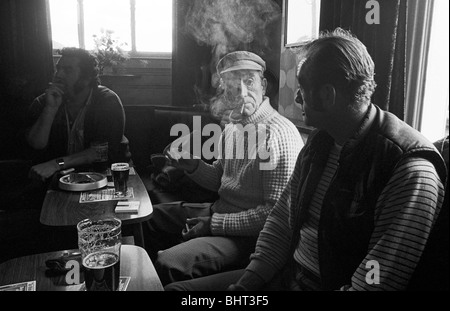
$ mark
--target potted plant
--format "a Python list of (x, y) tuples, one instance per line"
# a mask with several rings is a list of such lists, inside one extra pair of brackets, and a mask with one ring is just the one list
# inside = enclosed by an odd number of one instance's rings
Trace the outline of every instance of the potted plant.
[(129, 53), (123, 49), (127, 44), (114, 37), (113, 36), (114, 30), (102, 29), (101, 28), (100, 35), (93, 35), (95, 46), (93, 54), (97, 57), (99, 64), (99, 75), (105, 75), (106, 71), (110, 71), (113, 73), (117, 73), (118, 66), (122, 65), (129, 57)]

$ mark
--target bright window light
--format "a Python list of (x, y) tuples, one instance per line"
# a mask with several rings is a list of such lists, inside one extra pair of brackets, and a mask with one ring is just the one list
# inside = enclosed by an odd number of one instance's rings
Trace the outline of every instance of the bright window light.
[(292, 45), (313, 39), (318, 37), (319, 31), (320, 7), (320, 0), (287, 0), (287, 14), (288, 12), (286, 30), (286, 45)]
[(131, 25), (130, 0), (84, 0), (84, 16), (85, 48), (89, 50), (94, 49), (94, 43), (93, 36), (100, 34), (101, 29), (112, 30), (114, 37), (119, 38), (121, 42), (125, 42), (124, 50), (131, 51)]
[(90, 50), (94, 50), (94, 35), (99, 35), (102, 30), (108, 30), (113, 32), (113, 38), (127, 44), (121, 47), (132, 55), (151, 53), (172, 53), (172, 0), (49, 0), (52, 28), (53, 50), (60, 49), (67, 46), (84, 48)]
[(445, 0), (435, 0), (434, 4), (432, 24), (426, 77), (426, 81), (422, 115), (421, 131), (430, 141), (436, 141), (449, 134), (448, 122), (449, 118), (449, 14), (449, 1)]
[(50, 9), (51, 25), (53, 45), (53, 49), (60, 49), (65, 46), (75, 47), (79, 47), (78, 27), (77, 6), (77, 1), (72, 1), (50, 0)]
[(140, 51), (167, 52), (172, 52), (172, 1), (150, 0), (136, 0), (136, 49)]

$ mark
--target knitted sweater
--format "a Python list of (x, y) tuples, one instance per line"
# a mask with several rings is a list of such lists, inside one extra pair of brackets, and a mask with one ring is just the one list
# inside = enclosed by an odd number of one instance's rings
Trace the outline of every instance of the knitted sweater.
[[(222, 134), (223, 144), (222, 156), (211, 165), (201, 161), (199, 166), (192, 174), (188, 174), (196, 183), (210, 190), (217, 191), (220, 197), (213, 205), (212, 210), (211, 230), (213, 235), (232, 236), (258, 236), (265, 223), (266, 219), (287, 183), (295, 166), (297, 157), (304, 144), (298, 131), (294, 124), (274, 110), (271, 106), (267, 97), (254, 114), (246, 118), (239, 124), (230, 124), (226, 126)], [(265, 131), (263, 144), (259, 143), (257, 147), (259, 152), (263, 148), (271, 151), (269, 160), (262, 156), (255, 156), (254, 147), (246, 139), (243, 150), (239, 149), (239, 139), (229, 139), (233, 137), (242, 137), (242, 127), (251, 128), (257, 128), (258, 135)], [(237, 156), (240, 151), (244, 151), (244, 157)], [(230, 151), (235, 150), (234, 156), (230, 157)], [(257, 142), (261, 142), (259, 135)]]

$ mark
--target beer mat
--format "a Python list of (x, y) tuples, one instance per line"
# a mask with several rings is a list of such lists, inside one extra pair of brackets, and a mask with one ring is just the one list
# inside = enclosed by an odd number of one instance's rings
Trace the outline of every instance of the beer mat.
[(115, 211), (117, 213), (138, 213), (140, 204), (140, 201), (119, 201), (116, 206)]
[(119, 287), (119, 291), (126, 291), (128, 286), (131, 279), (131, 277), (127, 277), (121, 276), (120, 279)]
[(134, 192), (133, 187), (128, 187), (127, 190), (127, 195), (125, 196), (118, 196), (115, 194), (115, 190), (114, 188), (110, 188), (102, 189), (95, 191), (83, 192), (80, 194), (80, 198), (79, 203), (88, 203), (105, 201), (118, 200), (133, 199), (134, 197)]
[[(131, 277), (125, 276), (121, 276), (119, 282), (119, 287), (118, 291), (126, 291), (130, 281)], [(79, 287), (77, 290), (80, 291), (86, 291), (86, 287), (84, 281)]]
[(30, 281), (26, 282), (23, 282), (12, 284), (1, 286), (0, 287), (0, 291), (36, 291), (36, 281)]
[[(130, 167), (129, 174), (130, 175), (136, 175), (136, 172), (134, 167)], [(112, 176), (111, 169), (109, 168), (107, 168), (106, 175), (108, 176)]]

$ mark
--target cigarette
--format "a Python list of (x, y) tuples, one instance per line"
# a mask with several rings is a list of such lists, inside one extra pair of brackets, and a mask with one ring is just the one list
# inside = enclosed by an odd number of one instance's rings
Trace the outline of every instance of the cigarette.
[(245, 104), (243, 104), (241, 108), (240, 114), (243, 114), (245, 106)]
[(65, 175), (74, 171), (76, 170), (73, 168), (69, 168), (71, 169), (62, 170), (61, 173), (63, 175)]
[(185, 227), (186, 227), (186, 231), (189, 231), (190, 229), (188, 224), (186, 222)]

